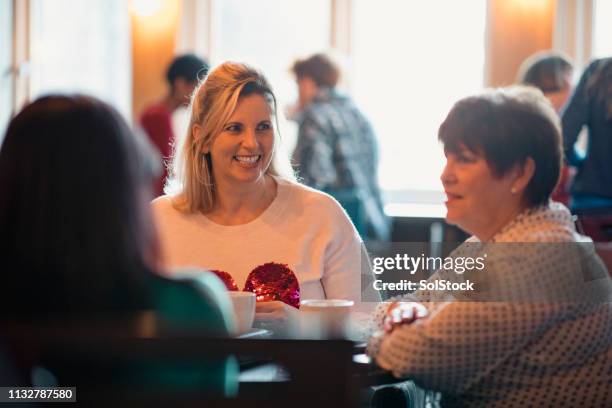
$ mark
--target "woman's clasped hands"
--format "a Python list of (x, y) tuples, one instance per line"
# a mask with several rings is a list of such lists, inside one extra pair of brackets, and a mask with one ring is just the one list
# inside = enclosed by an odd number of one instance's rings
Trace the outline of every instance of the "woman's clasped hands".
[(428, 311), (426, 307), (420, 303), (412, 302), (394, 302), (387, 309), (383, 322), (383, 328), (385, 332), (390, 333), (396, 328), (401, 325), (413, 323), (415, 321), (428, 315)]

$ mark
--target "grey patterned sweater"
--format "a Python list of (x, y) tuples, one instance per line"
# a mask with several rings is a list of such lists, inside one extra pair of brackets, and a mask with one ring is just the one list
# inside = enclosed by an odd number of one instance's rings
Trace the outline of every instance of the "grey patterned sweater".
[[(559, 203), (551, 203), (547, 206), (528, 209), (495, 235), (490, 243), (482, 244), (472, 237), (450, 256), (462, 256), (488, 253), (485, 270), (472, 277), (482, 290), (472, 293), (456, 293), (425, 291), (417, 292), (400, 300), (425, 302), (429, 312), (429, 317), (398, 327), (390, 335), (377, 330), (369, 342), (368, 352), (380, 366), (391, 371), (398, 377), (412, 379), (422, 387), (443, 392), (443, 406), (602, 406), (612, 406), (612, 281), (588, 239), (576, 233), (569, 211)], [(379, 330), (388, 305), (383, 304), (376, 310), (375, 325)], [(441, 279), (448, 272), (438, 271), (429, 280)]]

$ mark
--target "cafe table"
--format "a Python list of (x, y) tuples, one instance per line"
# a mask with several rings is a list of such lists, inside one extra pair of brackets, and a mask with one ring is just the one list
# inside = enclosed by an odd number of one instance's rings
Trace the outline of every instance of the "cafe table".
[[(317, 340), (292, 338), (278, 339), (263, 331), (238, 338), (212, 338), (201, 332), (151, 330), (150, 324), (139, 323), (126, 326), (79, 325), (68, 328), (55, 326), (11, 327), (3, 324), (0, 339), (14, 358), (17, 373), (26, 384), (32, 380), (26, 377), (38, 363), (55, 373), (54, 363), (61, 365), (61, 374), (58, 383), (62, 385), (77, 385), (77, 400), (87, 406), (164, 406), (199, 406), (282, 407), (321, 406), (348, 407), (365, 406), (363, 396), (370, 387), (396, 383), (400, 381), (378, 368), (364, 355), (364, 343), (343, 339), (327, 339)], [(137, 391), (124, 385), (119, 388), (112, 373), (119, 367), (138, 367), (150, 365), (151, 361), (172, 363), (174, 367), (185, 365), (191, 368), (205, 365), (223, 358), (237, 359), (240, 369), (238, 393), (230, 397), (207, 392), (201, 389), (182, 389), (146, 386), (147, 376), (135, 379), (143, 385)]]
[[(279, 336), (266, 329), (255, 329), (238, 337), (242, 339), (259, 340), (266, 344), (266, 350), (286, 350), (293, 356), (288, 368), (283, 363), (283, 358), (269, 359), (261, 359), (243, 356), (240, 360), (240, 398), (260, 398), (264, 396), (274, 395), (282, 401), (287, 390), (289, 395), (301, 395), (300, 400), (307, 406), (323, 402), (326, 407), (332, 398), (341, 406), (429, 407), (434, 408), (439, 405), (440, 394), (422, 389), (410, 381), (395, 378), (387, 371), (379, 368), (366, 353), (366, 332), (362, 327), (369, 317), (362, 314), (353, 314), (351, 327), (344, 339), (324, 338), (312, 339), (302, 333), (283, 334)], [(299, 383), (291, 383), (292, 379), (297, 379)], [(332, 387), (321, 386), (321, 382)], [(300, 374), (295, 376), (297, 370)]]

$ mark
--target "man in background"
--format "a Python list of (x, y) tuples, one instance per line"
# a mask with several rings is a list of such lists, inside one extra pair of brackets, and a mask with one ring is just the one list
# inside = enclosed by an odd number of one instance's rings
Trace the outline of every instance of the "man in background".
[(378, 150), (377, 142), (372, 126), (348, 96), (340, 94), (336, 89), (340, 76), (340, 69), (326, 54), (316, 54), (308, 58), (296, 61), (291, 69), (296, 78), (299, 93), (298, 112), (294, 117), (299, 125), (297, 144), (293, 156), (293, 161), (297, 168), (301, 181), (310, 186), (324, 191), (335, 197), (346, 210), (358, 230), (366, 240), (384, 241), (389, 239), (390, 227), (388, 218), (384, 215), (380, 189), (377, 182)]
[(180, 107), (188, 105), (191, 96), (200, 78), (205, 76), (209, 68), (207, 62), (192, 54), (187, 54), (175, 58), (170, 65), (166, 74), (168, 86), (168, 91), (163, 99), (145, 109), (140, 118), (140, 123), (148, 135), (151, 141), (157, 148), (163, 160), (163, 173), (159, 179), (155, 181), (154, 190), (155, 196), (162, 195), (167, 173), (167, 169), (165, 163), (170, 157), (175, 136), (172, 124), (172, 114)]

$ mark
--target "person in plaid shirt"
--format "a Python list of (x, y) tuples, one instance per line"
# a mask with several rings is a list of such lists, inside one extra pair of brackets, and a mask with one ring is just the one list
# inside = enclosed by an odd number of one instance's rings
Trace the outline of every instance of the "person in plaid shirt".
[(375, 240), (384, 241), (389, 239), (390, 229), (389, 219), (384, 214), (380, 189), (377, 182), (378, 150), (377, 141), (371, 124), (349, 97), (338, 92), (335, 88), (340, 76), (340, 72), (337, 66), (326, 54), (316, 54), (308, 58), (296, 61), (291, 69), (297, 80), (299, 95), (298, 113), (293, 117), (299, 124), (297, 144), (293, 154), (293, 162), (296, 167), (301, 181), (305, 184), (324, 191), (335, 197), (343, 206), (351, 217), (357, 229), (366, 240)]

